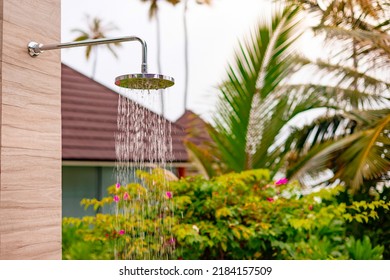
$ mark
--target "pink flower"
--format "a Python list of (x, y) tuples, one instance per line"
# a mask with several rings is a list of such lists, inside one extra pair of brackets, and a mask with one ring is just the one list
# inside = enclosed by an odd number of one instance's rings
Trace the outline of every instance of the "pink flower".
[(115, 195), (113, 198), (113, 199), (115, 202), (119, 202), (120, 199), (118, 195)]
[(123, 230), (121, 230), (117, 233), (119, 233), (119, 235), (124, 235), (125, 234), (125, 230), (121, 229)]
[(116, 187), (118, 190), (121, 186), (120, 183), (116, 183)]
[(267, 201), (272, 202), (275, 200), (271, 197), (269, 197), (268, 196)]
[(170, 191), (166, 192), (166, 195), (168, 199), (171, 199), (173, 195), (172, 196), (172, 192), (168, 192)]
[(275, 182), (275, 185), (284, 185), (288, 183), (288, 179), (286, 178), (282, 178), (278, 180)]
[(172, 245), (175, 244), (176, 240), (175, 238), (170, 238), (168, 242), (168, 243)]
[(128, 200), (130, 197), (128, 193), (126, 191), (123, 196), (123, 200)]

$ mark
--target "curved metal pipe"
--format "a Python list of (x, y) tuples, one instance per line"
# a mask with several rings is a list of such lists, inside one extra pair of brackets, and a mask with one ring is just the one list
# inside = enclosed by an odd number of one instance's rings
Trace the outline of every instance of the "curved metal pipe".
[(28, 43), (28, 52), (31, 57), (35, 57), (42, 53), (43, 51), (48, 50), (60, 49), (65, 48), (69, 48), (94, 45), (116, 43), (130, 41), (137, 41), (141, 43), (142, 47), (142, 56), (141, 73), (147, 73), (147, 46), (146, 42), (142, 39), (138, 37), (134, 36), (127, 36), (125, 37), (109, 38), (97, 39), (69, 42), (65, 43), (51, 44), (45, 44), (45, 45), (32, 41)]

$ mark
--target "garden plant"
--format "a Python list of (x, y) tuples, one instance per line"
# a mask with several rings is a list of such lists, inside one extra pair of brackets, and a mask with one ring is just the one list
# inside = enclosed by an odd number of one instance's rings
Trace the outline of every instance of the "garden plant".
[[(136, 249), (129, 247), (131, 236), (129, 228), (151, 234), (160, 223), (172, 223), (172, 233), (166, 233), (167, 238), (163, 243), (147, 244), (151, 251), (172, 250), (171, 258), (178, 259), (358, 259), (382, 259), (389, 249), (372, 237), (376, 235), (386, 235), (388, 240), (389, 233), (377, 232), (361, 236), (361, 230), (353, 231), (366, 224), (375, 225), (383, 216), (387, 216), (390, 203), (373, 197), (372, 201), (353, 201), (344, 187), (337, 186), (310, 192), (304, 189), (296, 182), (290, 182), (285, 178), (275, 181), (270, 181), (270, 171), (260, 169), (222, 175), (209, 180), (202, 177), (190, 177), (169, 183), (171, 191), (165, 194), (167, 200), (172, 200), (173, 208), (168, 210), (175, 215), (159, 216), (148, 213), (146, 217), (134, 215), (130, 218), (112, 213), (99, 213), (81, 218), (63, 218), (63, 259), (127, 259), (126, 253)], [(143, 180), (143, 186), (136, 184), (130, 184), (119, 189), (115, 186), (108, 187), (110, 195), (100, 201), (95, 199), (85, 199), (81, 202), (87, 207), (93, 207), (97, 210), (107, 204), (117, 206), (116, 196), (122, 198), (121, 207), (129, 207), (123, 197), (131, 194), (133, 188), (144, 188), (146, 197), (152, 188), (157, 188), (158, 182), (166, 182), (163, 177), (164, 173), (157, 169), (150, 174), (141, 172), (138, 174)], [(117, 219), (122, 220), (122, 228), (117, 228)]]

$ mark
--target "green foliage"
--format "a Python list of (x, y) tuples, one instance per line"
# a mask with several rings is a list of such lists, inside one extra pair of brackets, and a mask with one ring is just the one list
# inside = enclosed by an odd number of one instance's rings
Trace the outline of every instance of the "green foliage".
[(373, 247), (371, 243), (370, 239), (368, 236), (364, 236), (362, 242), (361, 240), (357, 240), (356, 241), (354, 237), (352, 237), (347, 241), (346, 246), (349, 253), (352, 259), (359, 260), (378, 260), (382, 259), (382, 255), (384, 250), (384, 246), (377, 246)]
[(92, 231), (88, 227), (88, 223), (85, 219), (71, 218), (63, 218), (62, 235), (62, 258), (66, 260), (78, 259), (79, 260), (88, 260), (111, 259), (114, 257), (114, 250), (113, 252), (114, 245), (109, 239), (105, 240), (94, 240), (90, 238), (91, 235), (96, 235), (99, 233), (94, 231), (94, 234), (88, 233)]
[[(166, 201), (174, 202), (174, 216), (160, 217), (151, 212), (143, 212), (144, 216), (136, 209), (140, 204), (122, 211), (126, 205), (124, 201), (119, 205), (119, 215), (99, 214), (94, 217), (74, 218), (64, 218), (64, 228), (63, 258), (68, 259), (100, 259), (115, 258), (126, 259), (131, 257), (142, 258), (164, 249), (169, 250), (174, 249), (170, 256), (174, 258), (193, 259), (353, 259), (357, 258), (376, 259), (382, 257), (383, 247), (372, 244), (365, 239), (354, 241), (347, 233), (348, 225), (352, 223), (363, 224), (367, 222), (374, 223), (380, 216), (379, 211), (387, 215), (390, 203), (380, 200), (371, 202), (357, 201), (350, 203), (340, 203), (336, 200), (345, 193), (344, 188), (339, 186), (305, 194), (297, 182), (278, 184), (270, 181), (269, 170), (249, 170), (241, 173), (231, 173), (208, 180), (201, 177), (192, 177), (169, 183), (174, 198)], [(118, 221), (127, 228), (145, 232), (153, 237), (156, 226), (167, 222), (172, 224), (172, 246), (149, 239), (149, 246), (141, 246), (144, 241), (127, 233), (119, 235)], [(140, 173), (146, 183), (157, 185), (161, 182), (166, 182), (162, 172), (156, 170), (152, 174)], [(142, 186), (137, 184), (132, 184), (118, 191), (133, 193)], [(84, 200), (83, 203), (93, 207), (102, 203), (96, 200)], [(120, 244), (128, 244), (118, 248), (127, 248), (126, 251), (119, 251), (115, 256), (113, 252)], [(108, 189), (116, 194), (118, 190), (113, 186)], [(102, 200), (106, 202), (114, 203), (111, 197)], [(149, 247), (149, 252), (141, 252), (144, 247)], [(362, 255), (361, 248), (367, 251)]]

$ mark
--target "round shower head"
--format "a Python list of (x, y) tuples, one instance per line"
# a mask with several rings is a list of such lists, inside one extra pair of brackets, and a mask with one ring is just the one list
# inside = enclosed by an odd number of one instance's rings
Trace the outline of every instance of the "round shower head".
[(129, 74), (116, 77), (115, 82), (116, 85), (124, 88), (135, 89), (153, 90), (164, 89), (170, 87), (174, 85), (174, 80), (172, 77), (156, 74), (143, 73), (141, 74)]

